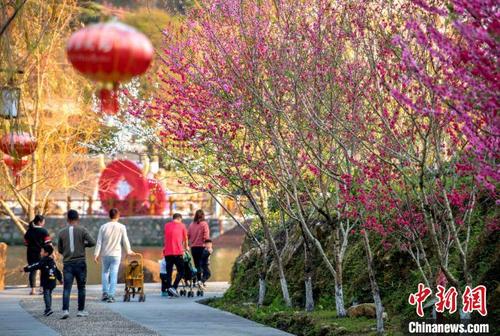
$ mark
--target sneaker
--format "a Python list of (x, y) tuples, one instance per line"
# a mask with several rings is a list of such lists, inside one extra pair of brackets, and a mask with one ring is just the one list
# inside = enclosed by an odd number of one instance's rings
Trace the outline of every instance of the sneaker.
[(53, 314), (53, 310), (49, 310), (49, 311), (44, 312), (44, 316), (49, 316)]
[(164, 296), (168, 296), (168, 293), (166, 292), (161, 292), (161, 296), (166, 297)]
[(174, 296), (177, 297), (179, 297), (179, 295), (176, 289), (172, 287), (167, 290)]
[(79, 317), (85, 317), (89, 316), (89, 313), (87, 311), (81, 310), (80, 312), (79, 310), (76, 316)]
[(68, 310), (63, 310), (63, 314), (61, 318), (62, 319), (68, 319), (70, 315)]
[(102, 296), (101, 302), (102, 300), (103, 302), (108, 300), (109, 297), (107, 293), (103, 293)]
[(113, 296), (109, 296), (106, 302), (109, 303), (114, 303), (115, 301), (114, 297)]

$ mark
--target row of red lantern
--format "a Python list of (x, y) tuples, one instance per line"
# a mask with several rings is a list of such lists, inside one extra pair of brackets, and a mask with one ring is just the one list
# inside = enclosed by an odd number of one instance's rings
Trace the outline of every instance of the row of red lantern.
[[(99, 97), (101, 101), (101, 110), (106, 113), (111, 114), (117, 113), (119, 109), (118, 95), (117, 90), (120, 82), (125, 82), (136, 76), (143, 74), (148, 68), (152, 60), (153, 48), (148, 38), (131, 27), (117, 22), (90, 25), (74, 33), (69, 40), (67, 46), (67, 54), (71, 63), (77, 70), (90, 79), (100, 82), (102, 86), (99, 92)], [(4, 161), (11, 169), (15, 177), (16, 183), (19, 183), (20, 172), (27, 164), (27, 156), (33, 153), (37, 146), (37, 140), (26, 132), (11, 132), (0, 139), (0, 150), (6, 154)]]

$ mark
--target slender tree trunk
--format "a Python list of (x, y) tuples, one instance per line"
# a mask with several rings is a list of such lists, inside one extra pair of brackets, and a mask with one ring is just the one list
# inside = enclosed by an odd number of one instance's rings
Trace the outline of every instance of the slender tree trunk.
[(344, 299), (343, 292), (342, 278), (340, 277), (339, 279), (339, 273), (337, 272), (334, 278), (335, 284), (335, 299), (337, 315), (339, 317), (346, 317), (347, 313), (345, 309)]
[(334, 242), (335, 267), (336, 272), (334, 278), (335, 287), (336, 291), (335, 292), (337, 316), (339, 317), (343, 317), (347, 316), (347, 311), (346, 313), (343, 292), (343, 257), (340, 246), (340, 235), (338, 227), (334, 234), (335, 241)]
[(308, 313), (314, 310), (314, 299), (313, 295), (312, 276), (312, 265), (310, 255), (310, 251), (308, 243), (305, 236), (304, 239), (304, 271), (305, 293), (305, 309)]
[(292, 305), (288, 289), (288, 286), (284, 270), (282, 261), (281, 256), (276, 245), (276, 243), (269, 227), (269, 225), (257, 202), (251, 193), (247, 191), (246, 195), (248, 199), (251, 203), (258, 216), (263, 227), (265, 236), (269, 243), (272, 252), (276, 262), (278, 268), (279, 276), (283, 299), (287, 307), (291, 307)]
[(14, 223), (14, 224), (21, 234), (24, 235), (26, 231), (26, 227), (14, 213), (10, 208), (7, 203), (0, 198), (0, 204), (4, 210), (9, 216)]
[(37, 180), (37, 156), (35, 151), (32, 155), (32, 166), (31, 187), (30, 194), (29, 211), (27, 215), (29, 221), (33, 220), (35, 216), (36, 199), (37, 185), (36, 186)]
[(289, 294), (287, 282), (280, 253), (277, 248), (274, 238), (271, 233), (268, 224), (266, 220), (261, 220), (264, 230), (266, 236), (270, 246), (275, 259), (278, 270), (283, 299), (287, 308), (292, 306), (291, 300)]
[(373, 265), (373, 258), (371, 249), (369, 241), (368, 233), (365, 231), (363, 235), (364, 239), (364, 242), (366, 253), (367, 264), (369, 277), (372, 290), (372, 293), (375, 305), (376, 312), (377, 328), (377, 334), (379, 335), (383, 334), (384, 330), (383, 311), (383, 307), (380, 295), (380, 291), (375, 276)]
[(264, 243), (261, 248), (262, 260), (262, 265), (261, 270), (259, 276), (259, 287), (258, 302), (258, 306), (262, 306), (264, 303), (265, 296), (266, 292), (266, 285), (267, 263), (267, 248)]
[(261, 272), (259, 276), (259, 287), (258, 302), (258, 306), (262, 306), (263, 305), (266, 293), (266, 272)]

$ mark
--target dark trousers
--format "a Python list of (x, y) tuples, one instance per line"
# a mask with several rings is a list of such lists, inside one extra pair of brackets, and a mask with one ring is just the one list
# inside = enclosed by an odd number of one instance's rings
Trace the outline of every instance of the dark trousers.
[(31, 270), (33, 271), (29, 272), (29, 284), (30, 288), (35, 288), (36, 286), (36, 277), (38, 270)]
[(206, 282), (211, 276), (211, 273), (209, 267), (209, 256), (211, 256), (207, 253), (204, 253), (203, 255), (200, 263), (203, 274), (202, 277), (202, 282)]
[(166, 292), (168, 288), (167, 285), (167, 275), (163, 273), (160, 273), (161, 285), (161, 290), (162, 292)]
[(64, 284), (63, 297), (63, 310), (69, 310), (69, 302), (74, 278), (77, 284), (78, 292), (78, 310), (80, 311), (84, 310), (85, 306), (85, 300), (86, 292), (85, 287), (86, 283), (87, 267), (85, 261), (80, 261), (68, 262), (64, 264), (63, 273)]
[(52, 293), (53, 289), (51, 288), (43, 288), (43, 295), (45, 306), (45, 313), (46, 313), (51, 310), (52, 302)]
[[(166, 282), (167, 288), (171, 288), (172, 287), (176, 289), (177, 289), (179, 283), (183, 275), (184, 271), (183, 260), (183, 256), (181, 255), (177, 255), (175, 256), (165, 256), (167, 276)], [(173, 285), (173, 287), (171, 283), (172, 279), (173, 266), (175, 265), (177, 272), (176, 277)]]
[(192, 255), (195, 267), (197, 271), (197, 279), (198, 281), (202, 281), (202, 270), (203, 272), (201, 265), (202, 256), (203, 256), (204, 247), (192, 247), (191, 250)]
[[(31, 265), (36, 263), (40, 261), (40, 252), (35, 253), (34, 251), (28, 251), (27, 257), (27, 261), (28, 265)], [(38, 270), (32, 270), (29, 274), (29, 287), (31, 288), (35, 288), (36, 286), (36, 278)]]

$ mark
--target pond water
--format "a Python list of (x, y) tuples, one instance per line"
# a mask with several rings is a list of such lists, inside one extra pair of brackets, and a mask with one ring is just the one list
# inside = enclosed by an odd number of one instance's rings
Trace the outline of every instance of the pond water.
[[(235, 260), (240, 252), (240, 248), (234, 247), (223, 247), (215, 249), (211, 259), (211, 263), (210, 267), (212, 274), (210, 281), (229, 281), (231, 270)], [(7, 261), (6, 286), (19, 285), (24, 285), (28, 283), (28, 274), (19, 272), (20, 269), (26, 265), (26, 248), (23, 246), (8, 246)], [(88, 269), (87, 284), (101, 284), (100, 266), (93, 261), (93, 248), (87, 250), (87, 265)], [(134, 251), (142, 253), (145, 259), (156, 261), (162, 258), (162, 247), (140, 246), (133, 246)]]

